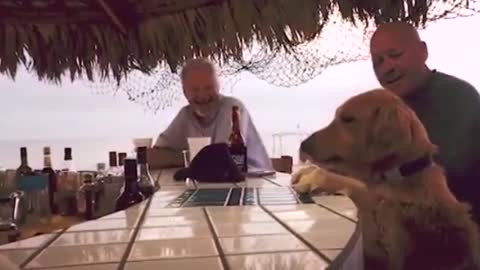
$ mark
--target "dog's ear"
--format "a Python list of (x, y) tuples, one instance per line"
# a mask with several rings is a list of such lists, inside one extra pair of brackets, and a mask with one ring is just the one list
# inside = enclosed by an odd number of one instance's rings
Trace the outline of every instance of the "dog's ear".
[(409, 155), (413, 151), (423, 152), (422, 154), (434, 152), (435, 147), (430, 142), (423, 126), (414, 113), (407, 106), (400, 104), (392, 106), (380, 106), (374, 109), (371, 115), (371, 126), (367, 128), (366, 135), (366, 152), (369, 160), (374, 161), (392, 155)]

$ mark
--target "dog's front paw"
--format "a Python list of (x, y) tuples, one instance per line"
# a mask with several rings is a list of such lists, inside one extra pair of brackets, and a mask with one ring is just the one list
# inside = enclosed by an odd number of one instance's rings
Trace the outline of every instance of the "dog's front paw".
[(293, 175), (291, 180), (292, 188), (299, 193), (310, 193), (315, 191), (323, 186), (326, 180), (327, 175), (327, 171), (321, 168), (312, 165), (301, 169), (295, 173)]

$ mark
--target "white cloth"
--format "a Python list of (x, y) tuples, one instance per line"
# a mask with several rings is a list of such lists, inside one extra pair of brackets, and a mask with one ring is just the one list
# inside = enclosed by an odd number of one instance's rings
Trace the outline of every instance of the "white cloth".
[(212, 143), (228, 143), (228, 139), (231, 132), (231, 124), (232, 106), (238, 106), (240, 113), (240, 129), (247, 148), (247, 158), (248, 168), (250, 171), (261, 170), (273, 170), (273, 167), (264, 145), (252, 120), (249, 113), (241, 101), (232, 97), (220, 96), (220, 108), (214, 120), (209, 126), (202, 126), (194, 115), (193, 111), (189, 105), (182, 108), (166, 130), (161, 133), (155, 142), (155, 146), (160, 147), (170, 147), (177, 150), (187, 150), (188, 146), (187, 137), (211, 137)]

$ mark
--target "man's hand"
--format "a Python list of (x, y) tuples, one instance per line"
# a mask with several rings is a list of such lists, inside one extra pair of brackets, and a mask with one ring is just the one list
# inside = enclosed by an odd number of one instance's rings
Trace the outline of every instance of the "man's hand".
[(328, 172), (320, 167), (314, 165), (310, 165), (310, 166), (303, 168), (296, 172), (292, 176), (291, 183), (293, 189), (300, 193), (311, 193), (319, 189), (325, 185)]
[(168, 148), (159, 148), (155, 147), (147, 150), (147, 159), (151, 170), (152, 169), (160, 169), (176, 167), (184, 167), (183, 154), (181, 153), (183, 152)]

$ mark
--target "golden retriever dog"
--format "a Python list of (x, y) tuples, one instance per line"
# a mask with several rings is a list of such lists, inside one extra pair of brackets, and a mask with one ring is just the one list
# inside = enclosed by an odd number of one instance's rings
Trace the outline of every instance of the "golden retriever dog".
[(353, 97), (337, 109), (334, 120), (326, 127), (314, 133), (301, 143), (300, 154), (314, 164), (295, 172), (292, 178), (293, 188), (300, 192), (312, 192), (319, 190), (333, 193), (340, 192), (350, 197), (358, 208), (359, 222), (362, 229), (366, 269), (419, 270), (436, 269), (455, 270), (480, 269), (480, 250), (478, 233), (476, 225), (471, 219), (467, 205), (457, 201), (450, 191), (442, 168), (435, 164), (432, 157), (436, 152), (436, 146), (431, 143), (425, 129), (413, 111), (398, 97), (386, 90), (377, 89)]

